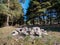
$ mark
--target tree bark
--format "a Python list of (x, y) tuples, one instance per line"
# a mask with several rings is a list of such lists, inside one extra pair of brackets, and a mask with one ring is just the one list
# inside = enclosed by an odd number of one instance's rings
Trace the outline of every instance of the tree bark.
[(32, 19), (32, 23), (34, 26), (34, 19)]
[[(7, 15), (7, 19), (6, 26), (9, 26), (9, 15)], [(9, 10), (9, 4), (10, 0), (8, 0), (8, 12)]]
[(9, 16), (7, 16), (7, 19), (6, 26), (9, 26)]

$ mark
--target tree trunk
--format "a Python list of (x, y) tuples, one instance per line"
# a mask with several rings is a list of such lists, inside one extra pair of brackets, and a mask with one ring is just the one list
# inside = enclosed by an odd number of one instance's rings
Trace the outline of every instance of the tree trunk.
[(7, 16), (7, 19), (6, 26), (9, 26), (9, 16)]
[(45, 16), (43, 14), (43, 25), (45, 25)]
[[(6, 26), (9, 26), (9, 16), (7, 14), (7, 19)], [(10, 0), (8, 0), (8, 12), (9, 10), (9, 4)]]
[(39, 15), (39, 23), (41, 26), (41, 20), (42, 20)]
[(32, 19), (32, 23), (34, 26), (34, 19)]

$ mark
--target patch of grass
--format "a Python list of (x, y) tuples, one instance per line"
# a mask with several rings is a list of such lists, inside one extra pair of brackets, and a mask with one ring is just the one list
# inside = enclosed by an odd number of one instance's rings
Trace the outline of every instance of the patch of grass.
[(7, 27), (0, 28), (0, 37), (3, 37), (1, 38), (8, 36), (10, 32), (11, 33), (15, 28), (11, 26)]
[[(47, 33), (50, 35), (46, 36), (45, 36), (41, 38), (36, 38), (32, 40), (32, 38), (31, 40), (29, 36), (26, 36), (24, 40), (22, 39), (16, 40), (16, 38), (11, 38), (13, 37), (9, 34), (16, 28), (12, 27), (3, 27), (5, 28), (0, 28), (0, 45), (53, 45), (57, 44), (58, 45), (59, 44), (60, 45), (59, 42), (60, 44), (60, 32), (53, 32), (51, 31)], [(29, 41), (30, 40), (32, 41)]]

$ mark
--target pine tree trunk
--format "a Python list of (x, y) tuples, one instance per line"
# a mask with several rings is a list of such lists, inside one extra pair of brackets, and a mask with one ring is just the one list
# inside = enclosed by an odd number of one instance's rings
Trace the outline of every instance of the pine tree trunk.
[[(9, 16), (7, 14), (7, 19), (6, 26), (9, 26)], [(9, 4), (10, 0), (8, 0), (8, 12), (9, 10)]]
[(41, 23), (42, 19), (39, 17), (39, 23), (41, 26)]
[(6, 26), (9, 26), (9, 16), (7, 16), (7, 19)]
[(43, 14), (43, 25), (45, 25), (45, 17), (44, 19), (45, 16)]
[(34, 18), (32, 21), (32, 22), (34, 26)]

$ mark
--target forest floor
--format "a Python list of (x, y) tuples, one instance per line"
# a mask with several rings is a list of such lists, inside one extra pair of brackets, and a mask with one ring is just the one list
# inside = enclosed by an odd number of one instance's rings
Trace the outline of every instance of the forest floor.
[(60, 45), (60, 32), (52, 31), (48, 31), (48, 36), (45, 36), (41, 38), (37, 38), (32, 41), (27, 40), (30, 38), (26, 37), (24, 40), (20, 39), (18, 41), (13, 38), (12, 37), (10, 34), (15, 28), (16, 27), (8, 26), (10, 27), (6, 27), (0, 28), (0, 45)]

